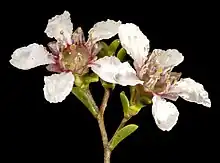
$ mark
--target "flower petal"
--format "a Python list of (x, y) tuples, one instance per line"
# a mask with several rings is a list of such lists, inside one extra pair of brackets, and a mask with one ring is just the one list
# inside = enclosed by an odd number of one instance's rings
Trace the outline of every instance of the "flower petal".
[(92, 64), (90, 66), (93, 72), (94, 72), (103, 80), (110, 83), (116, 83), (115, 78), (114, 80), (115, 73), (116, 75), (118, 71), (118, 67), (122, 64), (118, 58), (113, 56), (110, 57), (106, 56), (104, 57), (99, 59)]
[(137, 84), (143, 84), (143, 81), (139, 80), (134, 69), (132, 68), (128, 62), (121, 63), (119, 59), (117, 57), (113, 56), (110, 57), (106, 56), (96, 61), (91, 65), (90, 66), (92, 70), (93, 71), (103, 80), (110, 83), (118, 84), (124, 86), (130, 85), (133, 86)]
[(44, 91), (44, 95), (45, 99), (51, 103), (55, 103), (62, 102), (70, 93), (74, 84), (74, 76), (71, 72), (65, 73), (67, 72), (63, 72), (59, 74), (53, 74), (50, 76), (45, 76), (44, 79), (45, 84), (43, 89)]
[(125, 23), (127, 24), (122, 24), (119, 28), (119, 36), (121, 43), (122, 46), (133, 59), (135, 63), (139, 68), (143, 65), (147, 58), (149, 50), (149, 41), (139, 28), (139, 27), (134, 24), (130, 23)]
[(58, 56), (60, 52), (59, 49), (59, 43), (55, 41), (51, 41), (53, 42), (49, 42), (47, 45), (52, 54)]
[(201, 104), (207, 107), (211, 107), (211, 101), (208, 96), (208, 92), (204, 89), (203, 85), (199, 83), (194, 81), (193, 79), (189, 78), (184, 78), (180, 79), (173, 88), (171, 88), (170, 92), (174, 92), (176, 93), (185, 100), (190, 102), (194, 102), (198, 104)]
[(161, 66), (166, 68), (169, 67), (174, 67), (178, 65), (182, 62), (183, 62), (184, 58), (184, 57), (178, 50), (174, 49), (169, 49), (165, 51), (165, 50), (158, 49), (154, 49), (151, 55), (153, 57), (155, 57), (155, 59), (160, 65)]
[(158, 127), (159, 128), (163, 131), (169, 131), (174, 127), (178, 120), (179, 114), (179, 113), (176, 107), (173, 103), (169, 102), (165, 102), (167, 101), (158, 96), (154, 96), (152, 100), (153, 102), (152, 108), (152, 112), (155, 122)]
[(115, 81), (120, 85), (125, 86), (129, 85), (130, 86), (134, 86), (138, 84), (143, 84), (144, 82), (139, 79), (136, 74), (136, 72), (131, 66), (128, 62), (125, 62), (121, 64), (118, 68), (118, 72), (114, 77)]
[(90, 47), (87, 47), (92, 49), (88, 49), (91, 51), (91, 56), (94, 57), (98, 54), (103, 47), (103, 45), (99, 42), (97, 43), (95, 43), (94, 46)]
[(54, 63), (53, 56), (42, 46), (44, 45), (39, 45), (35, 43), (31, 44), (26, 47), (22, 47), (17, 49), (13, 52), (11, 60), (9, 62), (15, 67), (23, 70), (27, 70), (42, 65)]
[(46, 28), (44, 32), (46, 33), (49, 38), (55, 38), (57, 40), (67, 42), (69, 44), (73, 43), (72, 42), (71, 40), (71, 36), (73, 29), (73, 25), (71, 21), (70, 14), (68, 11), (64, 11), (64, 13), (60, 15), (57, 15), (52, 18), (48, 20), (48, 23)]
[(102, 21), (97, 23), (93, 26), (94, 27), (90, 29), (88, 33), (89, 33), (89, 41), (93, 41), (91, 42), (95, 43), (103, 39), (108, 39), (114, 36), (118, 33), (118, 29), (121, 24), (121, 21), (115, 22), (117, 21), (107, 19), (107, 21)]
[(47, 66), (46, 65), (46, 69), (51, 72), (55, 72), (59, 73), (63, 72), (62, 69), (61, 69), (59, 64), (51, 64)]

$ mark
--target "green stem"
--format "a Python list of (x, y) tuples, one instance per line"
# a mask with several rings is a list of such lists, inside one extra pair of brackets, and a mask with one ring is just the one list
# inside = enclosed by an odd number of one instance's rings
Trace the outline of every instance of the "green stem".
[(123, 128), (129, 119), (130, 118), (123, 118), (115, 133), (119, 131), (119, 130)]
[[(112, 138), (114, 137), (117, 132), (124, 127), (127, 122), (130, 118), (126, 118), (124, 117), (119, 125)], [(112, 139), (109, 141), (109, 145), (110, 143), (111, 145)]]

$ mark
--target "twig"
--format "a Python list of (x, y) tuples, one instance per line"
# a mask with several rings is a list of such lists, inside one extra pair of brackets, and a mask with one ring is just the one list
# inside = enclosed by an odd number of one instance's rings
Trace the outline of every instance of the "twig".
[(107, 103), (110, 95), (110, 90), (105, 88), (105, 90), (102, 102), (100, 108), (100, 112), (101, 116), (104, 116), (105, 108), (107, 107)]
[(110, 160), (111, 152), (108, 146), (108, 138), (107, 133), (105, 128), (104, 119), (104, 113), (107, 106), (108, 101), (110, 94), (110, 93), (109, 89), (104, 88), (106, 89), (105, 90), (101, 106), (100, 107), (99, 113), (97, 117), (98, 124), (99, 126), (102, 139), (104, 150), (104, 163), (110, 163)]

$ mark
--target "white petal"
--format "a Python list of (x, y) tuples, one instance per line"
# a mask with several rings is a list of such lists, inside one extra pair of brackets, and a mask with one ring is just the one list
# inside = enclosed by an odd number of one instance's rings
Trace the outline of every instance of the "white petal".
[(117, 21), (107, 19), (107, 21), (102, 21), (97, 23), (93, 26), (94, 27), (90, 29), (88, 33), (89, 33), (89, 40), (92, 40), (93, 44), (94, 43), (103, 39), (108, 39), (114, 36), (118, 33), (118, 29), (121, 24), (121, 21), (115, 22)]
[(45, 84), (43, 89), (44, 91), (44, 93), (45, 99), (51, 103), (55, 103), (62, 102), (70, 93), (74, 84), (74, 76), (71, 72), (65, 73), (67, 72), (63, 72), (59, 74), (54, 74), (50, 76), (45, 76), (44, 79)]
[(139, 28), (139, 27), (134, 24), (130, 23), (125, 23), (127, 24), (122, 24), (119, 28), (119, 39), (120, 37), (121, 44), (126, 51), (131, 56), (138, 66), (139, 68), (143, 65), (147, 58), (149, 50), (149, 41)]
[(52, 18), (48, 20), (48, 23), (46, 28), (44, 32), (46, 33), (48, 37), (53, 38), (55, 38), (57, 40), (61, 40), (70, 44), (72, 43), (71, 38), (72, 33), (73, 29), (73, 25), (71, 21), (70, 14), (68, 11), (64, 11), (64, 13), (60, 15), (57, 15)]
[(176, 85), (169, 91), (173, 92), (178, 93), (178, 95), (187, 101), (192, 102), (194, 102), (198, 104), (201, 104), (207, 107), (211, 107), (211, 101), (208, 96), (208, 92), (204, 89), (203, 85), (194, 81), (193, 79), (189, 78), (184, 78), (182, 79), (176, 83)]
[(106, 56), (102, 58), (101, 58), (96, 61), (91, 65), (90, 66), (92, 70), (93, 71), (103, 80), (110, 83), (118, 84), (124, 86), (130, 85), (133, 86), (137, 84), (143, 84), (143, 81), (139, 80), (134, 69), (132, 68), (128, 62), (121, 63), (119, 59), (116, 57), (112, 56), (110, 57)]
[(59, 43), (55, 41), (51, 41), (53, 42), (49, 42), (47, 45), (49, 49), (53, 55), (59, 55), (60, 51), (59, 53)]
[(175, 49), (169, 49), (165, 51), (166, 50), (156, 49), (152, 52), (151, 56), (156, 56), (155, 58), (158, 63), (163, 67), (173, 67), (178, 65), (184, 60), (184, 56), (179, 51)]
[(131, 66), (128, 62), (125, 62), (121, 64), (118, 68), (118, 72), (114, 77), (115, 81), (120, 85), (125, 86), (129, 85), (130, 86), (134, 86), (138, 84), (143, 84), (144, 82), (139, 79), (136, 74), (136, 72)]
[(159, 128), (164, 131), (169, 131), (174, 127), (178, 120), (179, 114), (179, 113), (176, 107), (173, 103), (169, 102), (165, 102), (167, 101), (158, 96), (154, 96), (152, 100), (153, 102), (152, 109), (152, 113), (155, 121), (158, 127)]
[(113, 56), (110, 57), (106, 56), (102, 58), (101, 58), (96, 61), (91, 65), (90, 66), (93, 72), (94, 72), (103, 80), (110, 83), (116, 83), (115, 79), (114, 78), (115, 75), (118, 71), (118, 67), (122, 64), (118, 58)]
[(44, 45), (39, 45), (35, 43), (29, 45), (26, 47), (22, 47), (14, 51), (11, 57), (12, 57), (10, 61), (9, 62), (15, 67), (23, 70), (27, 70), (42, 65), (54, 63), (54, 61), (52, 55), (42, 46)]

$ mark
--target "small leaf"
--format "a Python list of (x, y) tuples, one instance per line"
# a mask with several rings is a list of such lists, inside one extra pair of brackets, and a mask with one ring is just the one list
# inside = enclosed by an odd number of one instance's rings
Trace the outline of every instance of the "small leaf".
[(98, 107), (97, 107), (93, 98), (88, 89), (83, 89), (79, 87), (73, 87), (72, 92), (88, 109), (92, 114), (95, 118), (97, 116), (98, 112)]
[(75, 77), (75, 81), (74, 81), (76, 86), (84, 89), (89, 88), (89, 84), (93, 82), (98, 82), (99, 80), (98, 74), (97, 76), (95, 73), (90, 73), (92, 74), (86, 74), (82, 76), (76, 74), (74, 75)]
[(88, 74), (84, 76), (84, 79), (83, 79), (86, 84), (89, 84), (93, 82), (98, 82), (99, 80), (99, 76), (97, 74), (93, 73), (89, 74), (88, 76)]
[(126, 55), (126, 50), (123, 48), (122, 48), (118, 51), (117, 55), (117, 59), (118, 57), (120, 61), (123, 61)]
[(83, 84), (84, 83), (83, 80), (82, 76), (80, 76), (76, 74), (74, 74), (75, 79), (74, 84), (79, 87), (81, 87)]
[(141, 96), (140, 99), (141, 102), (145, 104), (151, 104), (152, 103), (152, 99), (151, 101), (150, 97), (145, 96)]
[(130, 106), (129, 101), (124, 91), (123, 90), (120, 94), (120, 97), (123, 109), (124, 115), (126, 117), (127, 117), (129, 109)]
[(113, 90), (115, 88), (115, 84), (106, 82), (104, 80), (100, 79), (101, 83), (104, 88), (111, 89)]
[(113, 41), (109, 46), (108, 52), (108, 56), (113, 56), (115, 53), (117, 49), (120, 44), (120, 43), (119, 39), (117, 39)]
[(129, 116), (133, 116), (137, 115), (142, 108), (146, 106), (144, 105), (143, 105), (140, 103), (133, 105), (129, 107), (128, 114)]
[(108, 46), (105, 42), (101, 41), (103, 42), (100, 42), (100, 46), (102, 46), (102, 48), (98, 54), (98, 58), (101, 58), (105, 56), (108, 56), (109, 47)]
[(131, 125), (128, 125), (123, 128), (117, 132), (116, 133), (113, 137), (111, 141), (110, 146), (109, 146), (111, 151), (123, 140), (128, 136), (134, 132), (138, 127), (138, 126), (134, 124), (129, 124)]

